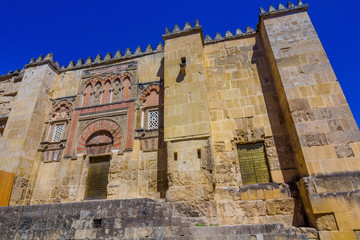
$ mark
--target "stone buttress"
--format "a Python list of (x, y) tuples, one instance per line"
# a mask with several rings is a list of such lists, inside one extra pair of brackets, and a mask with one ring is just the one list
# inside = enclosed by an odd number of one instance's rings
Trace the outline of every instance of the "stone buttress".
[(186, 202), (197, 201), (209, 201), (213, 200), (213, 186), (214, 182), (213, 175), (213, 160), (211, 148), (211, 142), (210, 117), (207, 99), (207, 92), (203, 49), (204, 45), (201, 27), (196, 21), (194, 28), (188, 22), (182, 30), (177, 24), (171, 33), (166, 33), (163, 37), (165, 42), (164, 61), (164, 87), (165, 91), (164, 98), (164, 139), (167, 149), (167, 154), (169, 185), (166, 198), (172, 201)]
[[(41, 138), (43, 124), (39, 124), (45, 121), (46, 117), (50, 110), (50, 105), (51, 91), (54, 86), (55, 80), (59, 73), (57, 68), (52, 61), (52, 55), (50, 54), (44, 59), (42, 56), (35, 62), (28, 64), (23, 75), (23, 79), (19, 88), (17, 96), (14, 101), (1, 141), (1, 164), (0, 169), (6, 172), (15, 174), (15, 177), (10, 200), (11, 204), (29, 204), (31, 197), (36, 177), (37, 167), (39, 166), (37, 149)], [(8, 183), (0, 183), (5, 185)]]
[(284, 118), (290, 137), (301, 178), (297, 184), (301, 195), (310, 224), (318, 229), (321, 239), (355, 239), (354, 230), (359, 229), (360, 212), (359, 187), (360, 153), (359, 154), (360, 133), (351, 111), (317, 34), (307, 13), (308, 5), (303, 5), (300, 0), (297, 7), (289, 6), (288, 11), (271, 9), (267, 12), (263, 11), (260, 15), (260, 31), (266, 50)]

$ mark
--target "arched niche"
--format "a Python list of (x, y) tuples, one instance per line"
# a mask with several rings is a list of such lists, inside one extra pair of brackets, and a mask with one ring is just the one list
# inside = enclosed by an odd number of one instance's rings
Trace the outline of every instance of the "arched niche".
[(104, 130), (100, 130), (91, 135), (86, 142), (86, 151), (87, 155), (98, 155), (103, 154), (110, 153), (113, 143), (113, 139), (112, 134), (108, 131)]

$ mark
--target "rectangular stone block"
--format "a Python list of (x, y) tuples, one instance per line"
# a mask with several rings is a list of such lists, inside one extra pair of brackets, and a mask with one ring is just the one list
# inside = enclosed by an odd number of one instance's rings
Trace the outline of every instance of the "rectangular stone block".
[(342, 212), (336, 213), (334, 214), (336, 219), (337, 224), (340, 230), (347, 230), (360, 229), (360, 211), (358, 210), (359, 211)]
[(353, 231), (319, 231), (319, 233), (320, 239), (329, 240), (356, 240), (355, 235)]

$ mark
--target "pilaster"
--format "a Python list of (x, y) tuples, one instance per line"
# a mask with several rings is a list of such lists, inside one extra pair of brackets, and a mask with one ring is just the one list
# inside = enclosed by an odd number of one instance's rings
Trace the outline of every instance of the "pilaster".
[[(50, 100), (53, 87), (56, 78), (58, 74), (58, 67), (53, 63), (51, 53), (45, 59), (41, 56), (36, 62), (33, 59), (26, 67), (25, 73), (6, 126), (4, 130), (4, 134), (0, 141), (0, 147), (2, 150), (0, 153), (0, 170), (15, 174), (14, 185), (12, 189), (10, 204), (28, 204), (32, 193), (31, 186), (37, 171), (34, 167), (37, 160), (37, 151), (41, 138), (43, 128), (43, 124), (50, 110)], [(27, 199), (20, 202), (19, 199)]]

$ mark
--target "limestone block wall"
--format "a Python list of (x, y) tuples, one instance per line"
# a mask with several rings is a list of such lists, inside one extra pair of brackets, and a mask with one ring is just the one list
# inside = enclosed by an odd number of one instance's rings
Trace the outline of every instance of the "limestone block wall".
[(18, 95), (11, 111), (7, 125), (5, 129), (3, 138), (0, 141), (1, 149), (4, 149), (1, 153), (1, 169), (5, 171), (15, 173), (15, 179), (12, 192), (11, 201), (12, 204), (20, 204), (29, 203), (31, 196), (33, 184), (30, 180), (31, 177), (35, 177), (38, 164), (37, 159), (38, 155), (37, 150), (40, 142), (43, 123), (50, 110), (50, 94), (49, 90), (52, 89), (57, 74), (51, 66), (46, 63), (25, 70), (24, 76), (20, 86)]
[[(261, 37), (257, 32), (245, 37), (220, 41), (209, 42), (204, 47), (204, 56), (206, 72), (208, 99), (211, 118), (212, 143), (214, 153), (215, 187), (216, 185), (215, 196), (219, 213), (219, 220), (221, 224), (268, 223), (272, 221), (280, 221), (289, 225), (300, 225), (305, 222), (301, 215), (302, 210), (301, 203), (291, 191), (287, 184), (279, 188), (279, 184), (286, 182), (293, 184), (299, 177), (289, 137), (281, 111), (280, 105), (271, 74)], [(264, 142), (266, 158), (272, 181), (275, 183), (243, 186), (237, 145), (247, 143)], [(277, 206), (283, 210), (273, 211), (271, 206)]]
[(213, 187), (214, 182), (213, 177), (213, 169), (212, 154), (209, 139), (194, 139), (192, 140), (172, 142), (167, 144), (168, 158), (169, 186), (166, 197), (172, 201), (185, 201), (189, 202), (197, 200), (200, 201), (206, 201), (213, 200), (214, 196)]
[(81, 85), (81, 75), (83, 71), (82, 69), (76, 69), (72, 71), (67, 71), (60, 73), (56, 80), (55, 85), (53, 91), (52, 98), (57, 99), (55, 98), (59, 98), (71, 96), (75, 96), (77, 93)]
[[(164, 57), (165, 59), (164, 64), (165, 68), (164, 72), (165, 102), (164, 112), (165, 140), (193, 136), (209, 136), (210, 132), (210, 120), (207, 101), (206, 85), (205, 76), (202, 36), (198, 33), (197, 33), (166, 39)], [(186, 62), (186, 73), (181, 73), (180, 68), (181, 58), (185, 58)]]
[(208, 105), (204, 61), (203, 42), (201, 28), (197, 27), (193, 28), (190, 26), (189, 30), (185, 28), (180, 34), (175, 31), (171, 34), (163, 36), (165, 42), (164, 61), (164, 87), (165, 91), (164, 96), (164, 139), (167, 146), (167, 157), (169, 185), (169, 189), (166, 194), (167, 199), (175, 201), (192, 201), (197, 200), (201, 201), (213, 199), (213, 159), (211, 151), (210, 130), (210, 115)]
[(358, 128), (339, 84), (315, 30), (306, 11), (302, 11), (275, 18), (263, 18), (261, 24), (261, 31), (272, 67), (272, 71), (286, 122), (290, 131), (295, 153), (302, 175), (328, 174), (337, 172), (358, 171), (360, 166), (358, 158), (354, 155), (353, 148), (359, 144), (360, 136)]
[[(58, 162), (41, 162), (37, 173), (38, 177), (37, 176), (36, 181), (30, 204), (45, 204), (63, 202), (79, 201), (84, 194), (84, 184), (86, 187), (86, 183), (81, 182), (83, 171), (84, 166), (86, 166), (85, 160), (83, 156), (79, 156), (77, 160), (66, 159), (62, 159)], [(81, 189), (83, 192), (80, 193)]]
[(261, 38), (257, 33), (255, 35), (239, 39), (207, 44), (204, 49), (209, 104), (211, 119), (212, 140), (214, 145), (214, 151), (217, 187), (237, 186), (241, 184), (240, 168), (238, 159), (237, 144), (250, 143), (260, 141), (264, 142), (270, 171), (273, 181), (280, 183), (294, 181), (297, 175), (296, 166), (277, 95), (269, 68)]

